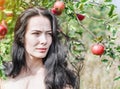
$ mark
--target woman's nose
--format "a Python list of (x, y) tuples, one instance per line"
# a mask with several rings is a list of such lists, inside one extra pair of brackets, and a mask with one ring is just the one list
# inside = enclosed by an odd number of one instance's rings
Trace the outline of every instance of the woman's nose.
[(45, 34), (41, 34), (39, 38), (39, 41), (40, 43), (45, 45), (46, 43), (47, 45), (47, 39)]

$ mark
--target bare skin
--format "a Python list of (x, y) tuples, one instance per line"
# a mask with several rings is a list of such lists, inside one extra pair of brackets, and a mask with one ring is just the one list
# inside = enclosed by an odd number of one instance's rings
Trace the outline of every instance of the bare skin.
[(33, 74), (28, 72), (28, 74), (24, 73), (22, 73), (19, 77), (13, 78), (8, 78), (8, 79), (3, 81), (2, 84), (4, 86), (1, 86), (1, 89), (14, 89), (12, 88), (17, 89), (45, 89), (44, 78), (44, 68), (42, 68), (38, 71), (40, 72), (34, 73)]
[[(14, 89), (12, 88), (17, 89), (46, 89), (45, 86), (44, 80), (45, 76), (44, 72), (45, 74), (45, 68), (41, 65), (42, 66), (38, 66), (36, 64), (36, 68), (39, 67), (38, 68), (40, 67), (40, 69), (36, 71), (37, 70), (35, 69), (36, 70), (31, 71), (32, 70), (27, 70), (27, 72), (21, 72), (19, 76), (15, 78), (9, 78), (6, 80), (2, 80), (4, 81), (0, 82), (1, 86), (0, 84), (0, 89)], [(70, 87), (71, 86), (67, 86), (62, 89), (74, 89)]]

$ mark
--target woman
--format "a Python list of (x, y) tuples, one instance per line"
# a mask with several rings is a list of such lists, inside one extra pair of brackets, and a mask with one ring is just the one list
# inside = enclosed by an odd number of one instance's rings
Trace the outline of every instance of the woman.
[(24, 11), (19, 17), (16, 23), (14, 33), (14, 40), (12, 50), (12, 66), (13, 64), (11, 71), (8, 76), (8, 79), (4, 81), (2, 81), (1, 85), (1, 89), (78, 89), (77, 86), (77, 81), (76, 77), (73, 72), (70, 71), (67, 67), (67, 63), (65, 59), (66, 58), (66, 54), (60, 42), (59, 30), (56, 18), (50, 11), (43, 8), (37, 7), (32, 7), (34, 8), (29, 8)]

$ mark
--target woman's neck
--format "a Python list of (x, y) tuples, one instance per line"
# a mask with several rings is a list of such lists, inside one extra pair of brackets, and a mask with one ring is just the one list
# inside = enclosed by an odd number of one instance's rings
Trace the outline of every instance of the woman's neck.
[(43, 70), (44, 66), (42, 59), (40, 59), (32, 57), (26, 57), (27, 68), (27, 72), (32, 72), (30, 73), (35, 74), (38, 73), (42, 68)]

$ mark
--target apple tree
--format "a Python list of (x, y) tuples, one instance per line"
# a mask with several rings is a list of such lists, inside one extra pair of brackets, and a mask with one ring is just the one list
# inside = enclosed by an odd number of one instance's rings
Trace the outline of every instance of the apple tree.
[[(62, 41), (65, 44), (68, 51), (68, 56), (67, 58), (70, 65), (73, 69), (77, 76), (80, 78), (81, 71), (84, 66), (84, 60), (86, 60), (85, 57), (87, 54), (85, 53), (93, 53), (93, 55), (100, 56), (101, 61), (104, 63), (110, 63), (109, 67), (111, 66), (113, 62), (120, 59), (120, 46), (116, 44), (117, 34), (119, 30), (120, 24), (119, 20), (119, 16), (115, 11), (116, 6), (110, 2), (112, 2), (112, 0), (102, 0), (101, 2), (98, 0), (1, 0), (0, 3), (0, 23), (1, 21), (0, 28), (0, 75), (1, 77), (5, 77), (3, 70), (3, 62), (8, 61), (11, 59), (10, 52), (13, 39), (13, 33), (15, 22), (20, 13), (26, 8), (33, 6), (41, 6), (47, 8), (58, 18), (61, 29), (60, 31), (63, 37)], [(116, 80), (120, 79), (120, 77), (116, 76), (115, 80)], [(118, 65), (118, 70), (120, 70), (120, 65)], [(111, 62), (108, 58), (112, 59), (112, 61)]]

